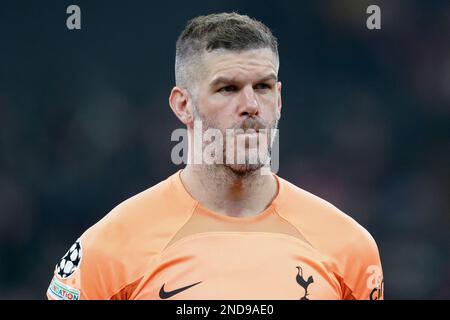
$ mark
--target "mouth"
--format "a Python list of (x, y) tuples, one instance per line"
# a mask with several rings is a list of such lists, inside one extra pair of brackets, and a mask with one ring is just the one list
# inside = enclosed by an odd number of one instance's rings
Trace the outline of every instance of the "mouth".
[(244, 132), (248, 132), (249, 131), (253, 133), (254, 132), (259, 133), (262, 128), (263, 130), (263, 128), (259, 126), (251, 127), (244, 127), (246, 126), (242, 127), (242, 130), (244, 130)]
[(251, 130), (245, 130), (247, 131), (237, 133), (237, 135), (255, 136), (259, 134), (259, 130), (255, 129)]
[(258, 119), (250, 118), (248, 119), (247, 119), (243, 122), (241, 124), (238, 128), (242, 129), (245, 133), (246, 132), (250, 130), (253, 132), (260, 133), (261, 129), (264, 129), (265, 127), (264, 123)]

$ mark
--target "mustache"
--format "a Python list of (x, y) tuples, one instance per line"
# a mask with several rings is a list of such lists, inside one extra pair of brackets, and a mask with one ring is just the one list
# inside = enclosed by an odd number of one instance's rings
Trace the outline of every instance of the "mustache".
[(259, 130), (264, 129), (270, 129), (268, 128), (268, 124), (261, 120), (256, 118), (246, 118), (246, 119), (232, 127), (231, 129), (241, 129), (245, 131), (249, 130), (247, 129), (252, 129), (258, 132)]

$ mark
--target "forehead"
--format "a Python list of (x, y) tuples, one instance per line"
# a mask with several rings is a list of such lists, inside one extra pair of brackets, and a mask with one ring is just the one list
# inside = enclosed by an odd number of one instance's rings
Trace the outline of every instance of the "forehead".
[(209, 82), (218, 77), (246, 77), (262, 77), (272, 73), (278, 74), (278, 62), (274, 53), (268, 48), (262, 49), (254, 49), (237, 52), (226, 50), (217, 50), (210, 52), (204, 53), (203, 61), (205, 68), (205, 79)]

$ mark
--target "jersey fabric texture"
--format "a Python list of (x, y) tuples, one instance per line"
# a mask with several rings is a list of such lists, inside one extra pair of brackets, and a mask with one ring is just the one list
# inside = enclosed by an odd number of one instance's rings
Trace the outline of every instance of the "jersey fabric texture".
[(189, 194), (182, 183), (179, 171), (167, 179), (121, 203), (80, 237), (56, 267), (47, 295), (49, 299), (69, 300), (88, 299), (218, 299), (222, 300), (249, 299), (290, 299), (383, 299), (383, 287), (381, 263), (377, 246), (371, 235), (353, 219), (326, 201), (306, 191), (275, 175), (279, 191), (268, 207), (258, 215), (247, 217), (231, 217), (211, 211), (204, 207)]

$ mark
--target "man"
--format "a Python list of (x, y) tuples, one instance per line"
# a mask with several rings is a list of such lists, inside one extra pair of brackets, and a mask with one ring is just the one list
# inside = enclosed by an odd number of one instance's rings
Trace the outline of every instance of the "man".
[[(49, 299), (355, 299), (383, 299), (382, 271), (376, 243), (367, 231), (352, 219), (327, 202), (301, 189), (272, 173), (262, 174), (271, 155), (272, 135), (267, 132), (276, 129), (281, 112), (281, 83), (277, 80), (279, 61), (276, 39), (265, 25), (244, 15), (223, 13), (197, 17), (189, 22), (177, 41), (176, 60), (176, 84), (169, 97), (170, 106), (178, 118), (187, 126), (190, 146), (187, 166), (162, 182), (123, 202), (81, 236), (57, 265), (47, 295)], [(202, 124), (200, 134), (212, 128), (224, 136), (226, 148), (203, 153), (201, 162), (194, 161), (199, 153), (194, 145), (198, 121)], [(258, 161), (250, 161), (249, 152), (268, 135), (270, 140)], [(235, 157), (244, 150), (244, 161), (238, 162)], [(211, 154), (215, 161), (204, 161)], [(245, 142), (238, 144), (238, 137)]]

